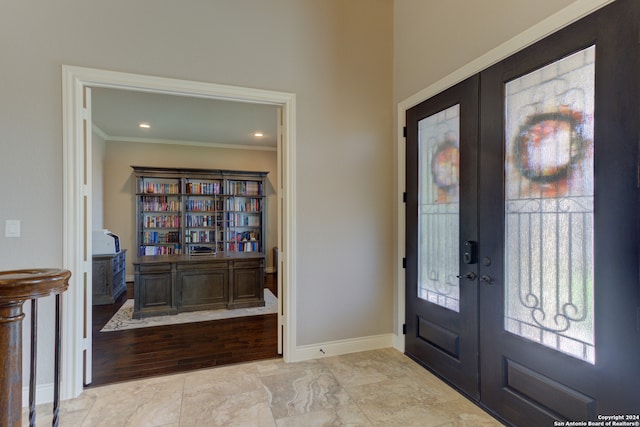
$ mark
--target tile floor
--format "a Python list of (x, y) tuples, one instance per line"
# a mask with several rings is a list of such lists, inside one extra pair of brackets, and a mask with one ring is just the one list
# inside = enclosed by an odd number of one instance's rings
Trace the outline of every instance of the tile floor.
[[(157, 426), (178, 427), (223, 426), (271, 427), (362, 426), (420, 426), (498, 426), (502, 425), (424, 369), (395, 349), (388, 348), (303, 362), (284, 364), (281, 359), (241, 364), (87, 389), (78, 398), (61, 402), (60, 426)], [(37, 426), (51, 425), (51, 404), (37, 406)], [(28, 413), (24, 411), (23, 425), (28, 425)]]

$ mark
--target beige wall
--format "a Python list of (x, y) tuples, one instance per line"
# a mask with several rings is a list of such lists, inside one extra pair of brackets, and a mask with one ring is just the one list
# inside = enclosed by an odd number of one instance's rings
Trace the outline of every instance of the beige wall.
[(487, 0), (481, 1), (459, 0), (394, 0), (394, 100), (398, 102), (425, 88), (505, 42), (577, 0)]
[[(135, 206), (134, 187), (135, 179), (131, 166), (179, 167), (255, 171), (268, 171), (266, 190), (267, 200), (267, 248), (275, 247), (277, 240), (277, 156), (275, 151), (239, 150), (194, 146), (110, 141), (106, 143), (104, 174), (104, 223), (107, 228), (121, 237), (121, 247), (128, 250), (127, 263), (127, 275), (133, 275), (132, 260), (136, 256), (135, 235)], [(272, 266), (272, 250), (267, 250), (267, 268)]]
[[(571, 2), (564, 0), (489, 0), (485, 1), (369, 0), (213, 0), (206, 2), (157, 0), (90, 2), (81, 0), (35, 1), (5, 0), (0, 17), (0, 82), (0, 224), (7, 219), (22, 219), (22, 238), (10, 239), (0, 235), (0, 269), (62, 265), (63, 207), (61, 64), (282, 91), (295, 93), (297, 109), (296, 194), (292, 195), (295, 204), (297, 247), (296, 281), (297, 343), (303, 345), (392, 333), (395, 186), (394, 153), (394, 103), (425, 87)], [(53, 375), (48, 363), (39, 364), (39, 382), (50, 383)], [(51, 343), (44, 337), (39, 348), (47, 362), (51, 361)], [(52, 336), (50, 323), (44, 323), (42, 337)]]
[[(296, 93), (296, 194), (292, 194), (296, 214), (297, 252), (296, 276), (297, 344), (302, 345), (392, 333), (392, 295), (393, 195), (392, 90), (393, 0), (223, 0), (197, 1), (139, 0), (86, 1), (82, 0), (26, 1), (5, 0), (0, 17), (0, 82), (0, 192), (0, 225), (7, 219), (22, 219), (22, 238), (9, 239), (0, 234), (0, 269), (43, 266), (62, 267), (63, 226), (62, 111), (61, 64)], [(45, 337), (52, 335), (51, 323), (43, 322), (41, 351), (45, 358), (39, 365), (39, 383), (52, 382), (51, 347)]]

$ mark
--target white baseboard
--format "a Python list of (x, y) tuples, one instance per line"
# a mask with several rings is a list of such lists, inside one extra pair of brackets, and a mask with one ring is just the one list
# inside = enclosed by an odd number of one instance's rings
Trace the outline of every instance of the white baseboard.
[(328, 342), (297, 347), (291, 356), (289, 362), (295, 362), (345, 354), (363, 351), (375, 350), (394, 346), (393, 334), (380, 335), (351, 339)]
[(403, 353), (404, 353), (405, 349), (405, 335), (399, 334), (393, 334), (393, 347), (399, 351)]
[[(54, 388), (54, 384), (52, 383), (46, 384), (36, 385), (36, 405), (45, 403), (49, 403), (53, 402)], [(29, 386), (22, 386), (22, 407), (29, 407)]]

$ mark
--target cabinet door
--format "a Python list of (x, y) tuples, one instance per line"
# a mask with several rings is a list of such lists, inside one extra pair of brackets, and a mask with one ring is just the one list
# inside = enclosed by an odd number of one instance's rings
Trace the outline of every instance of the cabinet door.
[(264, 298), (264, 267), (262, 262), (258, 261), (252, 261), (244, 263), (239, 261), (232, 270), (231, 293), (231, 299), (229, 304), (229, 308), (237, 308), (263, 306), (265, 305)]
[(110, 273), (111, 263), (109, 259), (100, 258), (97, 261), (94, 256), (94, 260), (92, 264), (92, 305), (101, 305), (113, 303), (112, 297), (111, 293), (112, 293)]
[(193, 311), (197, 310), (226, 308), (228, 300), (228, 271), (226, 265), (221, 268), (213, 268), (200, 269), (188, 265), (189, 271), (178, 272), (177, 277), (177, 283), (179, 291), (179, 311)]
[(177, 308), (175, 307), (172, 282), (172, 275), (170, 271), (165, 272), (141, 272), (136, 274), (134, 290), (135, 294), (135, 300), (133, 317), (138, 318), (168, 314), (173, 314), (177, 313)]

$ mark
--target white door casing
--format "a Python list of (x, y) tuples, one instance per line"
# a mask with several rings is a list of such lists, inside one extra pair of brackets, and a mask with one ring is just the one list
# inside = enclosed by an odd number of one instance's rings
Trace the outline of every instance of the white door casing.
[[(72, 272), (69, 289), (64, 295), (63, 314), (61, 396), (62, 400), (77, 397), (82, 391), (85, 378), (83, 357), (86, 353), (89, 383), (91, 364), (91, 317), (85, 318), (85, 307), (91, 308), (90, 278), (91, 274), (90, 256), (91, 252), (91, 202), (91, 151), (90, 142), (91, 122), (90, 109), (85, 108), (84, 96), (86, 88), (101, 87), (243, 102), (277, 105), (282, 111), (278, 125), (280, 129), (278, 141), (278, 209), (279, 218), (278, 237), (279, 255), (278, 259), (279, 303), (278, 341), (283, 347), (283, 355), (285, 362), (291, 360), (296, 349), (295, 312), (295, 205), (292, 197), (295, 193), (295, 120), (296, 94), (158, 77), (63, 65), (62, 69), (63, 113), (63, 267)], [(85, 338), (85, 329), (89, 338)]]

